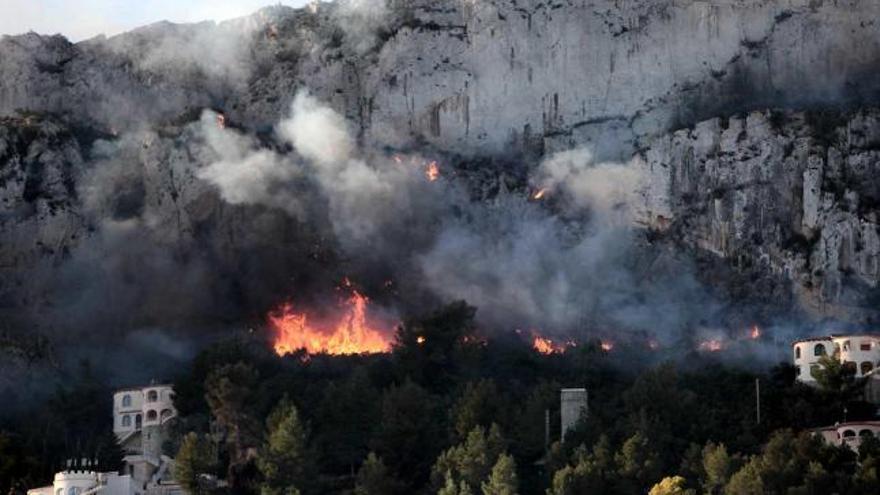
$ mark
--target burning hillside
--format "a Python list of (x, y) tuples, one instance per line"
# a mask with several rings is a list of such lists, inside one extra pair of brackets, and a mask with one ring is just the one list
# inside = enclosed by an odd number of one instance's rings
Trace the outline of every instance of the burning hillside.
[(338, 314), (328, 322), (311, 317), (306, 311), (299, 310), (290, 302), (284, 304), (267, 316), (274, 335), (273, 348), (278, 355), (284, 355), (302, 349), (311, 354), (323, 353), (336, 355), (385, 353), (391, 350), (392, 329), (382, 327), (369, 319), (367, 310), (369, 299), (355, 289), (348, 287), (350, 294), (338, 304)]

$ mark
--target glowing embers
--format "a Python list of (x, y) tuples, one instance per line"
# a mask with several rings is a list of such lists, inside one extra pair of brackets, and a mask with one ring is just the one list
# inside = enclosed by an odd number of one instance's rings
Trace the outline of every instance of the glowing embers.
[(761, 338), (762, 333), (760, 329), (757, 325), (754, 325), (750, 331), (749, 336), (752, 340), (756, 340)]
[(534, 200), (541, 200), (545, 197), (548, 192), (548, 188), (540, 188), (531, 195), (531, 199)]
[(425, 177), (429, 180), (427, 181), (433, 182), (440, 178), (440, 173), (439, 166), (436, 161), (432, 161), (426, 165), (425, 172)]
[(369, 321), (367, 314), (369, 299), (351, 288), (351, 294), (340, 303), (338, 316), (331, 322), (312, 322), (305, 312), (296, 310), (292, 303), (286, 303), (270, 314), (268, 318), (275, 335), (273, 346), (277, 355), (284, 355), (302, 349), (311, 354), (323, 353), (336, 355), (351, 354), (370, 354), (390, 352), (393, 332), (389, 329), (384, 329)]
[(724, 349), (725, 345), (721, 339), (708, 339), (698, 343), (697, 350), (705, 352), (718, 352)]
[(540, 334), (537, 331), (533, 330), (531, 331), (532, 345), (533, 349), (542, 354), (556, 354), (563, 353), (568, 349), (572, 347), (576, 347), (577, 343), (572, 340), (563, 341), (555, 340)]

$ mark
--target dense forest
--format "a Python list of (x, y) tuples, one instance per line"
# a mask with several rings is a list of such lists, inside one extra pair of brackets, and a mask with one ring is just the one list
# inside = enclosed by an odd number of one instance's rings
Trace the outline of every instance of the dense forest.
[[(825, 444), (808, 429), (841, 421), (873, 418), (875, 407), (860, 401), (860, 384), (848, 369), (828, 360), (815, 389), (795, 382), (794, 367), (781, 363), (760, 373), (724, 363), (716, 353), (695, 353), (667, 361), (633, 345), (604, 349), (598, 341), (569, 348), (565, 353), (541, 354), (516, 335), (485, 337), (475, 328), (473, 307), (459, 301), (400, 324), (392, 353), (354, 356), (309, 355), (301, 351), (278, 358), (265, 338), (250, 332), (205, 348), (186, 370), (178, 370), (173, 378), (179, 415), (168, 451), (177, 453), (176, 477), (190, 493), (199, 494), (474, 494), (739, 494), (880, 493), (880, 441), (866, 438), (858, 452)], [(68, 457), (96, 458), (103, 469), (114, 469), (122, 459), (112, 433), (112, 390), (86, 364), (49, 402), (0, 415), (0, 493), (17, 494), (46, 482)], [(559, 390), (572, 385), (589, 389), (589, 414), (559, 442)], [(761, 383), (760, 423), (756, 414), (755, 379)], [(550, 443), (545, 440), (545, 413), (550, 410)]]

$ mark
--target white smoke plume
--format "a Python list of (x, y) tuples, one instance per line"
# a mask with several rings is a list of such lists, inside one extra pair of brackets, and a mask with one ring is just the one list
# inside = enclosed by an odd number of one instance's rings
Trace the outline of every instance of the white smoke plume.
[(380, 32), (388, 26), (391, 14), (386, 0), (339, 0), (338, 9), (335, 13), (336, 21), (345, 34), (349, 44), (356, 53), (363, 53), (369, 51), (377, 44)]
[(639, 246), (627, 220), (641, 179), (634, 166), (621, 164), (593, 164), (588, 150), (576, 150), (552, 156), (538, 167), (532, 182), (566, 195), (584, 220), (564, 222), (539, 202), (530, 201), (524, 195), (502, 192), (493, 202), (472, 200), (454, 180), (427, 181), (422, 170), (423, 160), (407, 157), (398, 163), (381, 154), (371, 154), (357, 146), (343, 117), (307, 93), (296, 95), (289, 115), (276, 126), (277, 135), (295, 151), (287, 155), (258, 149), (254, 143), (232, 131), (222, 130), (205, 118), (202, 125), (208, 143), (223, 158), (199, 172), (199, 176), (217, 186), (226, 201), (280, 207), (291, 213), (302, 214), (303, 208), (292, 208), (296, 181), (304, 180), (317, 186), (339, 245), (349, 257), (395, 267), (400, 277), (418, 276), (420, 288), (429, 290), (441, 300), (463, 298), (479, 307), (483, 320), (504, 328), (533, 325), (570, 334), (587, 320), (617, 329), (665, 332), (682, 328), (699, 316), (687, 308), (704, 297), (686, 266), (669, 271), (675, 275), (646, 277), (656, 259)]
[(110, 49), (127, 54), (138, 54), (133, 57), (140, 70), (152, 73), (187, 75), (197, 70), (212, 80), (217, 79), (232, 83), (242, 83), (249, 77), (253, 68), (251, 49), (253, 36), (260, 28), (260, 22), (252, 16), (218, 24), (210, 21), (194, 24), (177, 24), (162, 22), (134, 30), (107, 40), (107, 45)]
[(295, 180), (302, 176), (302, 168), (292, 160), (271, 150), (261, 148), (250, 138), (220, 125), (218, 115), (207, 110), (202, 116), (200, 123), (200, 129), (209, 148), (217, 158), (208, 166), (198, 171), (197, 176), (217, 187), (223, 199), (231, 204), (261, 204), (282, 209), (292, 215), (299, 216), (303, 215), (303, 205), (295, 187)]
[(592, 152), (586, 149), (581, 148), (554, 154), (542, 162), (532, 181), (538, 187), (566, 193), (576, 207), (590, 209), (605, 221), (627, 222), (632, 219), (633, 210), (632, 206), (636, 204), (637, 192), (641, 186), (643, 179), (639, 168), (633, 164), (605, 163), (594, 163)]

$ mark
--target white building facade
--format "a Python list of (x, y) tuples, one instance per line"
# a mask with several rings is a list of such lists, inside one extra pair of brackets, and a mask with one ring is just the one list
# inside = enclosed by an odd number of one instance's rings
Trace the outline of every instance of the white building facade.
[(821, 436), (827, 443), (837, 446), (844, 445), (856, 451), (864, 438), (880, 436), (880, 421), (863, 421), (861, 422), (850, 422), (839, 424), (832, 426), (813, 430), (814, 434)]
[(163, 384), (144, 387), (119, 390), (114, 395), (114, 408), (113, 413), (114, 425), (113, 430), (122, 443), (133, 434), (141, 431), (148, 426), (158, 426), (166, 423), (177, 415), (173, 402), (174, 393), (171, 385)]
[(148, 386), (118, 390), (113, 396), (113, 430), (124, 453), (124, 474), (95, 472), (87, 469), (66, 470), (55, 474), (53, 485), (29, 490), (27, 495), (183, 495), (183, 491), (173, 478), (174, 459), (163, 451), (163, 445), (171, 436), (172, 420), (178, 416), (174, 404), (174, 393), (171, 384), (152, 384)]
[(27, 495), (90, 495), (94, 494), (107, 495), (137, 495), (144, 492), (137, 490), (135, 484), (130, 475), (120, 475), (116, 473), (101, 473), (88, 470), (66, 470), (55, 474), (53, 484), (49, 486), (28, 490)]
[(809, 384), (817, 383), (813, 372), (820, 368), (819, 360), (824, 356), (833, 356), (843, 364), (852, 367), (855, 371), (857, 378), (872, 375), (880, 362), (880, 336), (864, 334), (851, 334), (801, 339), (792, 343), (793, 363), (797, 370), (797, 380)]

